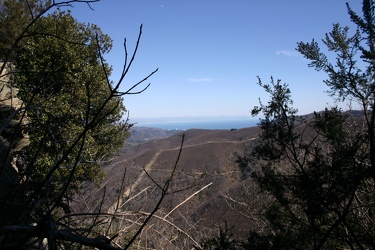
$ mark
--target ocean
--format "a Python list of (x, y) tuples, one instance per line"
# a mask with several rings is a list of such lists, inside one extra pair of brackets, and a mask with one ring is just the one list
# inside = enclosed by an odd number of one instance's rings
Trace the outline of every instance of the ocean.
[(143, 127), (150, 127), (169, 130), (177, 130), (200, 129), (237, 129), (256, 126), (259, 121), (256, 119), (245, 119), (243, 120), (212, 120), (190, 121), (177, 121), (169, 122), (149, 123), (151, 122), (143, 123), (136, 123), (136, 126)]

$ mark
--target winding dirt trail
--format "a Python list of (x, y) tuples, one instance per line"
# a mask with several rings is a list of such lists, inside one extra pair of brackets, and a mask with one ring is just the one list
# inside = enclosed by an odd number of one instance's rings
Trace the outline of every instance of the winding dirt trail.
[[(145, 176), (147, 171), (149, 173), (156, 162), (161, 153), (171, 151), (176, 151), (180, 149), (180, 146), (177, 147), (164, 149), (160, 149), (156, 151), (149, 162), (145, 165), (143, 170), (139, 175), (135, 181), (126, 189), (124, 191), (122, 197), (126, 197), (129, 198), (132, 193), (131, 193), (140, 183)], [(183, 146), (183, 149), (195, 147), (209, 144), (222, 143), (241, 144), (246, 142), (255, 140), (257, 138), (256, 137), (243, 140), (214, 140)], [(113, 212), (117, 205), (117, 201), (110, 206), (109, 211), (109, 212)], [(127, 202), (127, 198), (126, 200), (120, 200), (120, 204), (119, 208), (120, 208), (125, 205), (126, 201)], [(113, 165), (115, 165), (119, 164), (118, 162)]]
[(130, 193), (140, 182), (146, 173), (146, 172), (150, 172), (151, 168), (155, 163), (158, 157), (164, 150), (160, 150), (156, 152), (150, 162), (145, 166), (143, 171), (140, 174), (133, 184), (124, 192), (124, 196), (127, 197), (129, 197)]

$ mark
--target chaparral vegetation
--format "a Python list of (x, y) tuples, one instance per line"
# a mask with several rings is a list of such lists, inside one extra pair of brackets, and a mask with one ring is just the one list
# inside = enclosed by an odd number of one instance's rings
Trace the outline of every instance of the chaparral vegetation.
[[(178, 132), (164, 140), (149, 135), (150, 131), (132, 129), (124, 103), (124, 95), (140, 94), (148, 88), (147, 80), (158, 70), (152, 71), (124, 91), (120, 91), (120, 87), (135, 61), (142, 34), (142, 25), (133, 51), (129, 56), (125, 39), (123, 71), (118, 81), (111, 80), (112, 67), (105, 61), (105, 55), (111, 50), (112, 40), (97, 25), (78, 22), (67, 9), (75, 4), (86, 4), (88, 8), (98, 0), (0, 0), (0, 160), (0, 249), (277, 249), (372, 249), (375, 244), (375, 1), (363, 0), (362, 13), (354, 12), (347, 3), (348, 15), (357, 29), (353, 30), (336, 23), (321, 41), (299, 42), (296, 50), (311, 62), (307, 65), (328, 75), (325, 82), (333, 99), (349, 104), (349, 110), (332, 107), (307, 115), (300, 115), (293, 105), (292, 92), (287, 84), (273, 78), (266, 84), (258, 77), (258, 84), (271, 97), (252, 109), (252, 115), (262, 115), (257, 128), (242, 129), (227, 131), (205, 131), (193, 130)], [(124, 147), (131, 131), (142, 136), (137, 144), (134, 138)], [(131, 156), (127, 160), (123, 152)], [(213, 224), (222, 226), (212, 229)]]

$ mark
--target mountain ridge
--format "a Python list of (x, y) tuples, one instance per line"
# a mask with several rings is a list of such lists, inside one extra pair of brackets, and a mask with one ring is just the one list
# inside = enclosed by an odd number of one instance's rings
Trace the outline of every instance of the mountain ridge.
[[(167, 217), (180, 228), (189, 231), (194, 224), (195, 231), (190, 233), (199, 239), (203, 234), (207, 236), (214, 232), (216, 226), (227, 220), (232, 227), (236, 224), (238, 231), (243, 233), (248, 225), (243, 224), (245, 220), (229, 207), (224, 197), (230, 191), (240, 189), (244, 181), (241, 170), (236, 162), (238, 158), (246, 153), (246, 149), (255, 142), (260, 130), (256, 127), (238, 129), (236, 130), (214, 130), (194, 129), (178, 132), (170, 136), (160, 139), (151, 139), (139, 144), (134, 145), (126, 153), (116, 157), (110, 165), (104, 168), (107, 177), (100, 186), (94, 189), (92, 185), (84, 186), (82, 194), (85, 198), (85, 204), (92, 203), (95, 208), (105, 193), (105, 199), (100, 203), (104, 212), (114, 212), (119, 207), (125, 211), (143, 211), (150, 212), (157, 202), (160, 195), (159, 190), (155, 189), (155, 183), (161, 186), (167, 181), (176, 162), (184, 133), (184, 140), (180, 159), (177, 164), (176, 172), (171, 183), (170, 192), (161, 205), (159, 213)], [(198, 191), (207, 185), (202, 191)]]

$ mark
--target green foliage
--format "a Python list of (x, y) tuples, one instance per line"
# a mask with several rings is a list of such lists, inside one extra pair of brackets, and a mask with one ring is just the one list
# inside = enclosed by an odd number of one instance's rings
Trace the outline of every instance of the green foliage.
[(32, 192), (48, 182), (48, 189), (42, 188), (48, 197), (57, 197), (65, 188), (69, 180), (69, 188), (66, 194), (68, 199), (73, 194), (84, 180), (99, 181), (104, 177), (100, 169), (102, 163), (109, 160), (120, 150), (127, 135), (127, 127), (121, 120), (126, 111), (122, 103), (122, 97), (114, 97), (108, 100), (112, 90), (103, 69), (109, 74), (111, 69), (105, 64), (101, 65), (99, 53), (103, 54), (109, 51), (111, 47), (111, 41), (109, 37), (103, 34), (97, 26), (78, 23), (68, 12), (56, 12), (40, 19), (31, 28), (31, 32), (35, 34), (27, 39), (17, 52), (14, 64), (17, 72), (13, 79), (16, 85), (20, 89), (19, 96), (28, 106), (27, 115), (30, 120), (28, 131), (30, 139), (30, 144), (23, 154), (25, 164), (33, 167), (32, 172), (25, 166), (23, 174), (29, 178), (28, 192)]
[[(12, 210), (12, 216), (3, 216), (0, 224), (19, 223), (28, 223), (40, 220), (55, 213), (60, 214), (59, 207), (66, 207), (83, 181), (93, 181), (98, 183), (104, 176), (101, 167), (112, 159), (122, 147), (125, 139), (128, 135), (128, 125), (122, 120), (126, 112), (121, 95), (109, 80), (111, 69), (105, 62), (102, 56), (111, 50), (112, 40), (96, 26), (77, 22), (69, 13), (58, 10), (47, 15), (40, 16), (56, 4), (45, 0), (31, 1), (6, 0), (0, 5), (1, 19), (5, 25), (0, 28), (1, 37), (0, 41), (1, 59), (12, 62), (9, 73), (9, 87), (19, 89), (17, 97), (23, 101), (22, 106), (14, 110), (14, 114), (25, 111), (25, 117), (20, 119), (21, 128), (14, 128), (15, 131), (22, 129), (23, 133), (27, 133), (28, 146), (17, 152), (4, 151), (14, 159), (11, 166), (2, 160), (0, 173), (4, 175), (3, 169), (8, 168), (16, 173), (12, 178), (17, 185), (7, 193), (2, 192), (1, 199), (6, 201), (0, 211)], [(1, 114), (11, 116), (3, 120), (11, 119), (13, 114)]]
[(224, 227), (221, 227), (218, 235), (214, 235), (210, 238), (206, 238), (202, 239), (201, 244), (202, 249), (219, 250), (231, 250), (242, 249), (242, 243), (234, 238), (234, 235), (232, 231), (228, 226), (226, 222), (225, 223)]
[(252, 176), (263, 192), (271, 196), (271, 201), (261, 217), (268, 224), (262, 228), (265, 233), (261, 234), (254, 231), (249, 239), (249, 245), (253, 240), (266, 247), (268, 241), (274, 249), (330, 249), (334, 248), (367, 249), (373, 247), (375, 243), (374, 227), (375, 183), (375, 115), (374, 74), (375, 58), (374, 49), (375, 33), (374, 2), (370, 0), (363, 0), (363, 17), (358, 16), (348, 5), (348, 11), (351, 19), (358, 27), (353, 35), (349, 35), (349, 28), (334, 24), (332, 32), (328, 33), (323, 41), (328, 50), (336, 55), (335, 64), (330, 63), (329, 56), (322, 53), (317, 42), (313, 40), (309, 43), (298, 43), (298, 51), (311, 61), (310, 66), (327, 73), (328, 79), (324, 81), (330, 89), (330, 94), (340, 100), (349, 100), (360, 104), (361, 111), (342, 111), (338, 107), (315, 113), (313, 117), (300, 117), (292, 105), (291, 93), (287, 85), (272, 79), (270, 84), (264, 84), (259, 80), (259, 84), (270, 96), (270, 101), (266, 104), (261, 103), (252, 110), (253, 115), (263, 114), (264, 118), (260, 121), (259, 126), (262, 130), (259, 143), (252, 152), (262, 167), (261, 171), (254, 171)]
[[(0, 152), (2, 156), (0, 163), (0, 249), (13, 249), (46, 248), (45, 239), (48, 243), (48, 249), (80, 249), (84, 246), (101, 249), (120, 249), (111, 241), (120, 236), (115, 232), (111, 233), (109, 228), (117, 217), (101, 212), (102, 202), (93, 210), (87, 206), (87, 213), (76, 213), (71, 203), (84, 181), (100, 182), (103, 178), (102, 167), (110, 162), (122, 148), (130, 126), (123, 119), (126, 113), (122, 95), (142, 93), (148, 86), (138, 92), (131, 92), (158, 70), (150, 74), (124, 92), (120, 92), (119, 88), (134, 61), (142, 31), (141, 27), (135, 50), (128, 63), (126, 44), (124, 70), (119, 81), (115, 84), (109, 80), (111, 68), (104, 59), (104, 54), (110, 51), (113, 41), (95, 25), (80, 23), (71, 16), (69, 12), (60, 11), (59, 6), (67, 7), (74, 3), (82, 2), (88, 5), (98, 0), (75, 0), (61, 1), (39, 0), (28, 1), (12, 0), (0, 1), (0, 20), (9, 27), (0, 26), (0, 59), (5, 62), (1, 65), (0, 85), (1, 95), (5, 100), (0, 100), (1, 121), (0, 132)], [(158, 207), (154, 211), (136, 230), (137, 234), (124, 247), (129, 248)], [(162, 191), (161, 202), (166, 195), (167, 185)]]
[(47, 7), (51, 5), (52, 1), (50, 0), (34, 0), (26, 2), (22, 0), (4, 0), (0, 2), (0, 23), (2, 24), (0, 27), (0, 60), (10, 61), (14, 59), (14, 55), (15, 51), (22, 46), (21, 39), (25, 37), (32, 35), (27, 28), (33, 22), (33, 18), (34, 18), (43, 12)]

